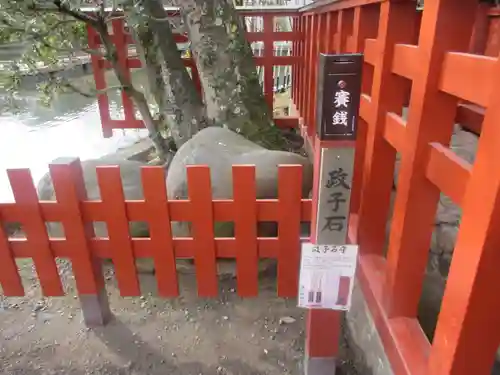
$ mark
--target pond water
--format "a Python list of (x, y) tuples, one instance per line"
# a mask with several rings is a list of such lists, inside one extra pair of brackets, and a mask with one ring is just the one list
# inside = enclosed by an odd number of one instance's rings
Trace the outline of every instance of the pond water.
[[(6, 170), (10, 168), (30, 168), (35, 183), (47, 172), (49, 163), (55, 158), (63, 156), (72, 156), (79, 157), (83, 160), (95, 158), (114, 152), (118, 149), (134, 143), (148, 135), (144, 130), (117, 130), (112, 137), (106, 139), (102, 137), (100, 119), (96, 99), (84, 97), (76, 93), (68, 93), (60, 95), (56, 98), (50, 108), (43, 107), (38, 101), (38, 93), (34, 90), (25, 90), (17, 100), (18, 111), (14, 112), (7, 107), (0, 97), (0, 123), (1, 127), (0, 146), (0, 201), (12, 201), (13, 197), (7, 175)], [(117, 91), (109, 94), (112, 118), (121, 118), (121, 100)], [(89, 86), (93, 80), (92, 76), (86, 76), (73, 80), (81, 87)], [(142, 72), (138, 71), (134, 73), (133, 81), (142, 85), (145, 78)], [(112, 84), (113, 79), (110, 75), (108, 79), (108, 84)]]

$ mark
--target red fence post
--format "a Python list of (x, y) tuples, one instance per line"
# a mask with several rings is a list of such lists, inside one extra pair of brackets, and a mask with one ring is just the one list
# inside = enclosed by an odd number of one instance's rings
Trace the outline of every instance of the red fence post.
[(242, 166), (233, 166), (232, 170), (233, 180), (233, 199), (237, 214), (234, 219), (235, 227), (235, 239), (237, 248), (246, 251), (238, 251), (236, 255), (237, 263), (237, 291), (239, 296), (254, 296), (258, 294), (258, 266), (259, 260), (257, 236), (257, 215), (256, 192), (255, 166)]
[[(421, 293), (422, 279), (428, 259), (427, 253), (421, 250), (429, 248), (431, 237), (430, 229), (434, 224), (439, 195), (439, 191), (430, 183), (425, 174), (425, 163), (428, 153), (428, 143), (433, 142), (448, 144), (452, 134), (458, 98), (438, 90), (442, 77), (442, 68), (440, 64), (447, 51), (467, 52), (474, 21), (473, 17), (477, 4), (474, 0), (461, 1), (460, 11), (457, 11), (456, 3), (450, 0), (438, 0), (426, 6), (422, 20), (418, 51), (420, 58), (418, 68), (413, 81), (408, 119), (406, 126), (406, 142), (402, 156), (387, 256), (388, 268), (386, 279), (386, 307), (388, 316), (415, 318)], [(375, 183), (380, 184), (378, 179)]]
[(293, 297), (297, 296), (298, 286), (298, 275), (297, 271), (300, 264), (300, 226), (301, 208), (299, 204), (302, 196), (302, 167), (295, 165), (280, 165), (278, 171), (278, 200), (279, 204), (278, 235), (279, 246), (278, 257), (278, 279), (277, 283), (278, 295), (281, 297)]
[[(314, 134), (316, 103), (315, 93), (318, 82), (318, 58), (321, 35), (321, 23), (324, 19), (323, 16), (318, 14), (312, 16), (313, 25), (312, 26), (311, 57), (310, 62), (311, 69), (309, 85), (307, 88), (308, 94), (308, 111), (303, 115), (306, 122), (311, 130), (310, 135)], [(324, 28), (324, 21), (323, 26)]]
[(129, 221), (126, 208), (120, 170), (119, 166), (101, 166), (96, 169), (97, 176), (102, 202), (102, 212), (105, 214), (110, 246), (112, 250), (112, 258), (115, 268), (116, 276), (121, 296), (136, 296), (140, 295), (140, 287), (135, 262), (135, 258), (129, 228)]
[(149, 209), (148, 220), (151, 241), (154, 245), (154, 253), (153, 257), (155, 264), (155, 275), (157, 280), (158, 290), (158, 294), (163, 297), (175, 297), (179, 295), (177, 272), (171, 226), (171, 221), (165, 181), (165, 172), (162, 167), (156, 166), (144, 166), (141, 170), (141, 174), (144, 193), (145, 206)]
[(15, 261), (14, 255), (9, 245), (8, 236), (5, 232), (1, 221), (2, 217), (0, 212), (0, 286), (2, 287), (3, 295), (8, 296), (24, 296), (25, 294), (21, 279), (16, 262)]
[(274, 32), (274, 14), (263, 14), (263, 33), (264, 53), (263, 57), (264, 79), (263, 83), (264, 91), (264, 95), (269, 108), (270, 113), (273, 113), (274, 97), (274, 92), (273, 88), (274, 84), (273, 64), (274, 48), (273, 34)]
[(57, 204), (63, 207), (61, 221), (63, 225), (67, 246), (72, 248), (71, 263), (80, 300), (84, 321), (87, 326), (100, 326), (106, 324), (112, 316), (105, 287), (105, 283), (102, 272), (102, 262), (91, 252), (90, 241), (94, 234), (92, 224), (84, 221), (81, 207), (81, 203), (87, 199), (80, 159), (74, 158), (58, 158), (49, 165), (50, 172), (56, 194)]
[(463, 200), (463, 215), (434, 339), (427, 374), (434, 375), (444, 375), (489, 374), (498, 348), (498, 338), (500, 334), (500, 323), (498, 316), (500, 305), (497, 288), (499, 278), (498, 267), (500, 260), (500, 235), (498, 229), (500, 225), (500, 169), (498, 165), (500, 145), (500, 132), (498, 126), (500, 115), (500, 79), (500, 61), (497, 61), (493, 76), (492, 90), (478, 147), (478, 151)]
[(7, 170), (7, 172), (18, 209), (22, 212), (22, 219), (21, 224), (26, 234), (27, 240), (37, 250), (33, 252), (32, 257), (40, 283), (42, 291), (45, 296), (64, 296), (64, 290), (59, 275), (53, 252), (51, 248), (44, 221), (40, 207), (37, 194), (30, 171), (26, 169)]
[[(113, 133), (111, 123), (109, 99), (106, 93), (102, 93), (97, 95), (99, 112), (101, 121), (101, 125), (103, 133), (103, 137), (106, 138), (112, 137)], [(104, 65), (106, 61), (101, 57), (95, 54), (90, 54), (96, 90), (105, 90), (107, 86), (106, 81)], [(87, 25), (88, 41), (88, 45), (90, 49), (99, 50), (99, 35), (93, 27)]]
[(192, 236), (196, 245), (196, 250), (194, 254), (198, 295), (202, 297), (213, 297), (218, 295), (218, 285), (216, 255), (216, 248), (214, 228), (214, 218), (213, 211), (212, 192), (209, 167), (201, 165), (187, 166), (187, 177), (189, 198), (192, 209), (192, 219), (191, 226)]
[[(364, 53), (366, 38), (373, 38), (377, 36), (378, 6), (362, 6), (355, 8), (353, 19), (353, 31), (348, 48), (348, 53)], [(359, 116), (358, 122), (356, 151), (353, 180), (353, 190), (351, 196), (351, 212), (358, 213), (361, 202), (361, 195), (363, 178), (365, 151), (367, 138), (368, 124), (366, 120)], [(362, 81), (362, 94), (366, 94), (370, 95), (373, 78), (373, 67), (366, 62), (363, 64)]]
[(409, 23), (416, 18), (415, 4), (411, 2), (391, 2), (381, 2), (380, 16), (378, 28), (378, 36), (376, 40), (367, 39), (366, 41), (374, 42), (379, 50), (384, 53), (378, 53), (375, 62), (372, 89), (371, 93), (370, 118), (368, 129), (364, 162), (363, 191), (359, 215), (358, 243), (362, 252), (378, 255), (382, 253), (386, 239), (386, 219), (388, 215), (393, 184), (396, 151), (385, 139), (383, 135), (388, 111), (400, 114), (405, 100), (404, 95), (407, 82), (403, 78), (392, 73), (392, 66), (394, 54), (394, 44), (399, 43), (407, 43), (412, 41), (413, 33), (413, 27), (409, 27)]
[[(320, 245), (341, 245), (346, 243), (349, 218), (349, 202), (352, 189), (352, 181), (357, 121), (360, 97), (362, 60), (361, 56), (347, 55), (321, 55), (319, 77), (322, 86), (318, 91), (317, 137), (315, 142), (314, 165), (313, 208), (311, 227), (311, 242)], [(312, 309), (308, 311), (306, 326), (306, 342), (305, 373), (317, 375), (334, 374), (339, 347), (341, 312), (333, 310)]]

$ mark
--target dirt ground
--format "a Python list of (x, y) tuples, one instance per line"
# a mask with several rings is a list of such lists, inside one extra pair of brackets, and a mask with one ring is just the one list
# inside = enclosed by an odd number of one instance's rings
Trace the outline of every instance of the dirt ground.
[[(276, 298), (274, 270), (261, 276), (260, 296), (252, 299), (241, 299), (235, 292), (235, 278), (226, 278), (220, 281), (220, 295), (218, 299), (201, 299), (196, 296), (194, 274), (184, 273), (180, 275), (181, 297), (174, 299), (162, 299), (155, 297), (155, 281), (153, 275), (141, 275), (141, 286), (145, 296), (138, 298), (120, 297), (110, 267), (105, 271), (110, 302), (115, 318), (108, 326), (92, 330), (85, 327), (81, 319), (78, 299), (76, 299), (70, 263), (59, 260), (59, 268), (68, 296), (60, 298), (42, 298), (31, 261), (19, 263), (28, 296), (21, 298), (0, 298), (0, 373), (7, 375), (42, 375), (57, 374), (80, 375), (88, 374), (117, 375), (199, 375), (246, 375), (303, 374), (302, 362), (304, 354), (304, 311), (296, 307), (296, 301)], [(357, 374), (349, 359), (351, 354), (344, 342), (341, 347), (342, 360), (337, 374), (350, 375)]]

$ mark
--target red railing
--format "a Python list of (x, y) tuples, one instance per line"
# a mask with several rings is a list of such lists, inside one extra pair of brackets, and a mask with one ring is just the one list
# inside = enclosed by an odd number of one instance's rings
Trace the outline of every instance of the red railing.
[[(311, 200), (301, 198), (302, 166), (280, 166), (278, 172), (278, 199), (256, 200), (255, 168), (251, 166), (233, 166), (233, 200), (212, 200), (210, 172), (207, 166), (192, 166), (187, 169), (189, 199), (168, 201), (165, 185), (165, 173), (161, 167), (142, 167), (143, 201), (127, 201), (124, 197), (119, 168), (115, 166), (97, 167), (97, 175), (101, 197), (99, 201), (87, 201), (80, 162), (76, 159), (71, 161), (63, 160), (49, 165), (57, 202), (39, 202), (29, 169), (9, 170), (8, 173), (16, 203), (0, 203), (0, 216), (2, 223), (19, 223), (26, 238), (9, 238), (0, 228), (0, 283), (6, 296), (25, 295), (15, 261), (16, 258), (32, 258), (45, 296), (60, 296), (64, 294), (54, 258), (66, 258), (71, 260), (78, 293), (86, 295), (98, 294), (102, 275), (93, 265), (96, 259), (111, 259), (114, 265), (118, 286), (122, 296), (141, 296), (135, 263), (137, 258), (154, 258), (159, 296), (178, 296), (178, 287), (175, 259), (190, 258), (195, 260), (199, 296), (214, 296), (218, 294), (216, 258), (237, 259), (237, 293), (242, 296), (255, 296), (258, 292), (258, 258), (275, 258), (278, 266), (278, 296), (295, 297), (297, 293), (300, 246), (300, 223), (310, 221)], [(216, 222), (233, 222), (235, 226), (235, 238), (215, 238), (213, 227)], [(130, 238), (128, 222), (147, 222), (150, 233), (150, 238)], [(257, 237), (257, 222), (277, 222), (278, 237)], [(190, 222), (192, 238), (172, 237), (171, 222)], [(64, 230), (64, 238), (48, 238), (45, 223), (62, 223)], [(93, 235), (92, 222), (105, 222), (109, 238), (98, 238)]]
[[(499, 190), (500, 186), (500, 63), (496, 46), (499, 36), (495, 31), (496, 20), (485, 28), (489, 10), (475, 0), (457, 2), (445, 0), (426, 1), (424, 13), (416, 12), (414, 1), (343, 0), (339, 1), (320, 1), (305, 8), (299, 23), (305, 37), (299, 48), (306, 58), (293, 90), (293, 98), (308, 127), (308, 134), (314, 135), (316, 105), (310, 94), (316, 86), (317, 52), (364, 52), (365, 59), (354, 184), (358, 190), (351, 209), (358, 214), (351, 231), (351, 241), (359, 243), (361, 255), (358, 277), (392, 367), (395, 374), (489, 374), (500, 340), (499, 300), (497, 296), (500, 233), (497, 228), (500, 220)], [(462, 208), (463, 215), (435, 334), (432, 344), (425, 337), (416, 318), (435, 215), (440, 193), (444, 193)], [(471, 165), (448, 149), (455, 121), (481, 134), (475, 164)], [(402, 155), (387, 253), (385, 257), (386, 226), (389, 211), (396, 152)], [(410, 107), (407, 120), (402, 117), (402, 106)], [(469, 53), (488, 52), (492, 57)]]

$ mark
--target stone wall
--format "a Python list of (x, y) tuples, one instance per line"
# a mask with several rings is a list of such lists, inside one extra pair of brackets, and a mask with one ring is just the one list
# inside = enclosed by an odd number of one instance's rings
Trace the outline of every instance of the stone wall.
[(346, 340), (349, 347), (354, 354), (353, 362), (359, 375), (394, 375), (391, 366), (387, 358), (382, 344), (369, 309), (364, 296), (358, 283), (356, 282), (353, 289), (352, 302), (351, 309), (346, 313), (347, 331)]

